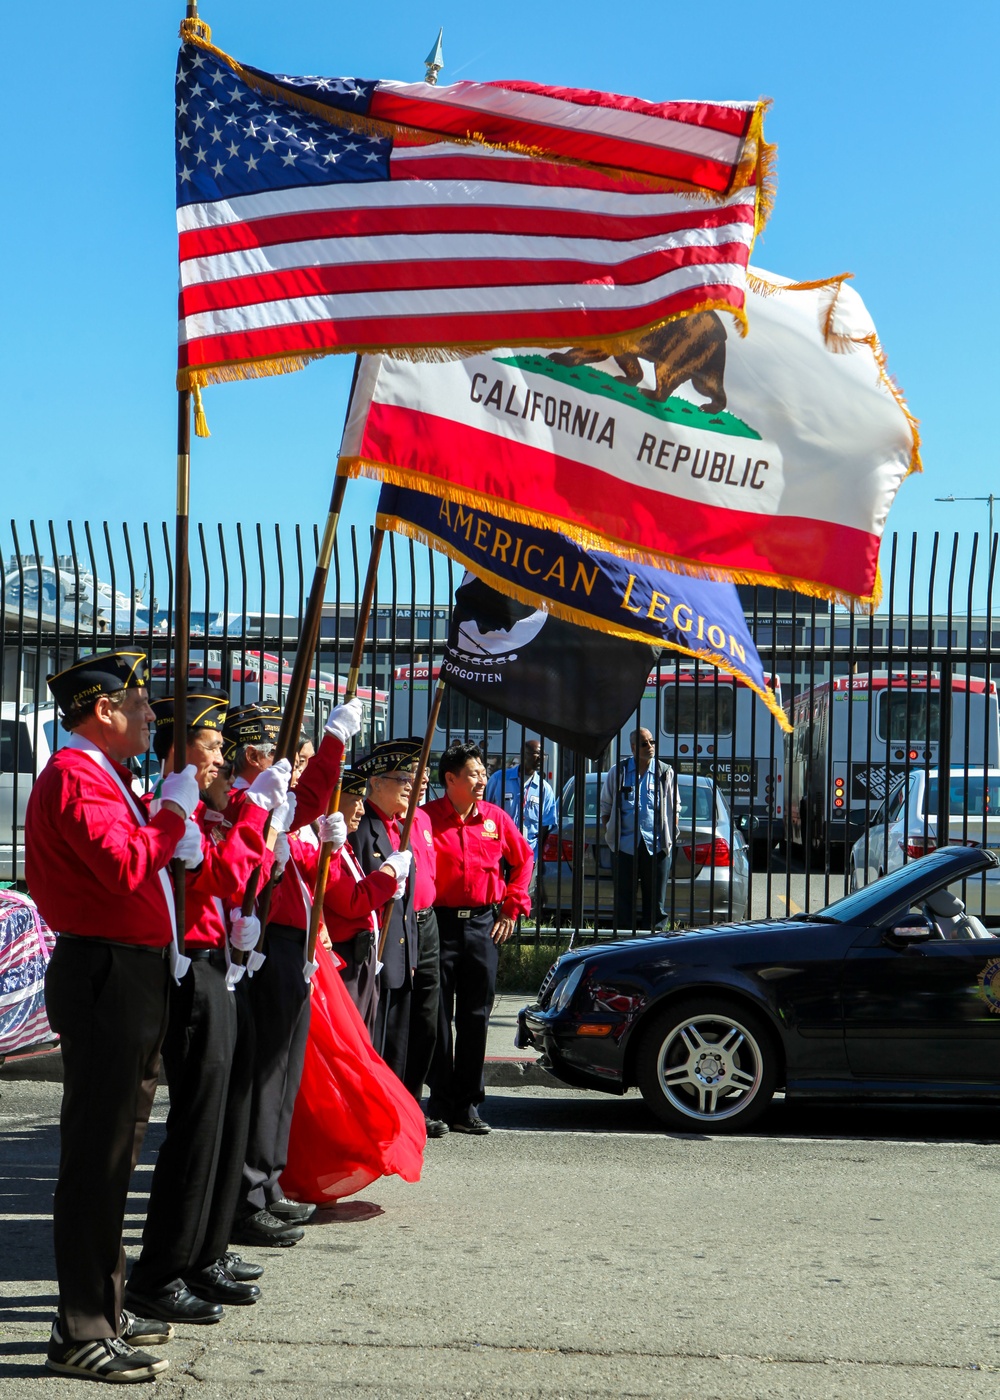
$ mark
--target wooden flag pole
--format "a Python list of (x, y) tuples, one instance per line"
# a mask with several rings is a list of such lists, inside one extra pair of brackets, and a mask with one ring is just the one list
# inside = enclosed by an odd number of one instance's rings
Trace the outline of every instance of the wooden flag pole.
[[(287, 694), (276, 748), (278, 757), (293, 761), (305, 711), (310, 676), (320, 635), (323, 604), (338, 526), (347, 487), (347, 477), (338, 474), (335, 478), (328, 514), (320, 544), (312, 583)], [(245, 917), (253, 912), (260, 878), (260, 867), (250, 875), (240, 910)], [(257, 912), (263, 934), (269, 912), (272, 884), (270, 879), (262, 894)], [(356, 356), (344, 424), (349, 416), (360, 368), (360, 356)], [(270, 815), (265, 825), (265, 841), (270, 833)]]
[[(306, 610), (276, 747), (278, 758), (293, 759), (303, 720), (310, 676), (320, 632), (322, 609), (336, 534), (347, 486), (347, 478), (338, 475), (335, 479), (328, 515), (320, 545), (313, 581)], [(260, 867), (251, 874), (240, 909), (245, 916), (253, 912), (260, 876)], [(269, 911), (272, 883), (269, 879), (262, 894), (257, 914), (263, 931)], [(265, 840), (270, 832), (270, 814), (265, 827)]]
[[(356, 621), (355, 635), (345, 697), (345, 702), (356, 696), (365, 643), (377, 579), (377, 574), (385, 532), (376, 528), (374, 532), (364, 588)], [(332, 853), (332, 843), (321, 843), (310, 918), (308, 941), (308, 961), (314, 961), (317, 940)], [(327, 816), (336, 811), (340, 800), (342, 780), (338, 780), (327, 807)]]
[[(173, 754), (173, 771), (179, 774), (187, 765), (187, 696), (189, 667), (190, 613), (189, 528), (190, 486), (191, 391), (181, 389), (178, 394), (176, 526), (175, 533), (175, 595), (174, 626), (175, 636)], [(186, 868), (182, 858), (171, 861), (179, 952), (183, 954), (186, 907), (185, 892)], [(196, 5), (192, 1), (188, 6), (189, 17)]]
[[(406, 849), (409, 844), (424, 773), (428, 764), (434, 733), (440, 713), (445, 687), (444, 677), (440, 674), (431, 705), (417, 769), (411, 789), (407, 810), (400, 838), (400, 849)], [(388, 930), (388, 917), (382, 924), (378, 947), (378, 959), (381, 961)]]

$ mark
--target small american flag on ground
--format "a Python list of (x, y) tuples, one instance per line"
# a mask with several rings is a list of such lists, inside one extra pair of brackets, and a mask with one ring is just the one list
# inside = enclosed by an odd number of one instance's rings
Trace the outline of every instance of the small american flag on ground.
[(353, 92), (369, 120), (380, 85), (345, 79), (280, 79), (242, 68), (203, 42), (184, 42), (177, 69), (177, 191), (180, 267), (179, 388), (298, 368), (310, 358), (337, 352), (459, 352), (494, 346), (618, 343), (652, 325), (697, 309), (743, 310), (745, 270), (758, 218), (758, 187), (754, 183), (717, 199), (651, 187), (649, 181), (473, 144), (427, 143), (422, 137), (355, 130), (337, 106)]

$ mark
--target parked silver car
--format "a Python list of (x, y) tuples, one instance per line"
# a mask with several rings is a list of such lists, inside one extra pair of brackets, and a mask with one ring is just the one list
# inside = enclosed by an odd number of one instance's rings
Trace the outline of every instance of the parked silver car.
[[(875, 814), (866, 832), (854, 843), (849, 860), (850, 883), (852, 891), (938, 848), (938, 770), (912, 770), (907, 781), (899, 786)], [(977, 767), (951, 771), (949, 782), (949, 844), (1000, 850), (1000, 769)], [(1000, 922), (1000, 869), (991, 869), (953, 891), (963, 899), (970, 914)]]
[[(745, 919), (748, 905), (749, 858), (747, 845), (733, 818), (725, 796), (711, 778), (680, 774), (677, 778), (681, 808), (680, 825), (666, 897), (667, 923), (685, 925)], [(610, 922), (614, 912), (613, 854), (600, 837), (598, 820), (599, 796), (606, 774), (587, 773), (583, 862), (583, 916)], [(567, 780), (559, 802), (559, 826), (548, 835), (544, 849), (544, 903), (546, 911), (570, 911), (572, 905), (575, 778)]]

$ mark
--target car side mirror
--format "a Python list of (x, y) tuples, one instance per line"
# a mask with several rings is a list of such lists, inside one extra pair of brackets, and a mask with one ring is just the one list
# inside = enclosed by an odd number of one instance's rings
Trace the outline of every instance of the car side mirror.
[(937, 936), (938, 931), (933, 921), (924, 915), (911, 915), (885, 932), (885, 941), (894, 947), (907, 947), (926, 942)]

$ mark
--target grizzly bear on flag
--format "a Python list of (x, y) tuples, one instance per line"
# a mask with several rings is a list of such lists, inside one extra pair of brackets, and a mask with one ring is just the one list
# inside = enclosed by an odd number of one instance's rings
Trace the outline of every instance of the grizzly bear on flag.
[(656, 389), (640, 391), (655, 402), (665, 402), (683, 383), (690, 381), (696, 392), (710, 401), (699, 406), (707, 414), (716, 414), (725, 409), (727, 400), (724, 385), (726, 350), (726, 331), (720, 316), (713, 310), (679, 317), (637, 337), (628, 349), (613, 353), (606, 347), (578, 347), (554, 353), (549, 357), (553, 362), (570, 366), (593, 364), (612, 357), (623, 371), (625, 382), (632, 387), (639, 385), (643, 377), (641, 358), (655, 365)]

